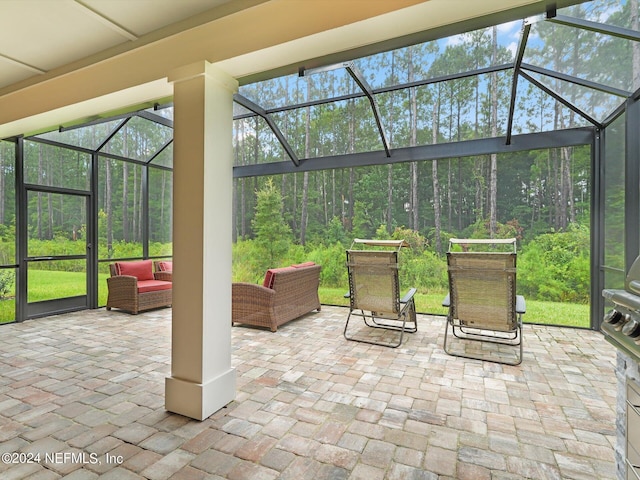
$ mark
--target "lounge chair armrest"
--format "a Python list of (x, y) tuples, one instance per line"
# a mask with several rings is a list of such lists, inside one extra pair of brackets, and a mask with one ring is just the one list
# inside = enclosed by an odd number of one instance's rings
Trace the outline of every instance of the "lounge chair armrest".
[(450, 293), (447, 293), (446, 297), (443, 299), (442, 304), (443, 307), (450, 307), (451, 304), (450, 299)]
[(524, 297), (520, 295), (516, 295), (516, 312), (520, 314), (522, 314), (526, 313), (526, 303)]
[(410, 301), (411, 301), (417, 290), (416, 288), (411, 288), (405, 295), (401, 300), (400, 298), (400, 303), (407, 303)]

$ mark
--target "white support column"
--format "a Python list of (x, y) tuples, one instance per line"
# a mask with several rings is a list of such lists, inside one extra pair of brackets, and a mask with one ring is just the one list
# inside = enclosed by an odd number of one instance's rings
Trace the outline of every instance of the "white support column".
[(238, 89), (238, 81), (204, 61), (175, 70), (169, 77), (174, 86), (173, 239), (173, 300), (171, 376), (166, 379), (165, 392), (165, 405), (167, 410), (200, 420), (205, 419), (235, 398), (236, 376), (231, 364), (232, 204), (232, 113), (233, 95)]

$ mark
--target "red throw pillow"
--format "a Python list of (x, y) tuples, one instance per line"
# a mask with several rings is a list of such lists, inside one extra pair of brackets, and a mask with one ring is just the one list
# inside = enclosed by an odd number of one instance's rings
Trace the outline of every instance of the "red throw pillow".
[(278, 272), (282, 272), (292, 270), (292, 267), (282, 267), (280, 268), (270, 269), (266, 271), (265, 277), (263, 282), (263, 286), (269, 288), (273, 288), (274, 280), (275, 282), (275, 277)]
[(158, 271), (167, 272), (172, 272), (172, 261), (158, 261), (157, 264)]
[(142, 260), (144, 261), (120, 262), (116, 263), (116, 270), (119, 275), (124, 275), (135, 276), (139, 280), (154, 280), (152, 260)]

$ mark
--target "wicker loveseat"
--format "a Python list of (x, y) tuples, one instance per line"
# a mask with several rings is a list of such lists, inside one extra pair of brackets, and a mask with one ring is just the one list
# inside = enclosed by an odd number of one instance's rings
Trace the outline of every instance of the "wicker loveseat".
[(245, 324), (262, 327), (268, 327), (273, 333), (281, 325), (314, 310), (320, 311), (321, 307), (318, 295), (319, 278), (321, 267), (311, 262), (286, 267), (267, 270), (263, 285), (247, 283), (232, 283), (232, 324)]
[(142, 261), (117, 262), (110, 265), (110, 271), (111, 277), (107, 279), (108, 295), (106, 309), (117, 308), (136, 314), (140, 311), (172, 305), (172, 291), (171, 272), (153, 272), (153, 265), (151, 259)]

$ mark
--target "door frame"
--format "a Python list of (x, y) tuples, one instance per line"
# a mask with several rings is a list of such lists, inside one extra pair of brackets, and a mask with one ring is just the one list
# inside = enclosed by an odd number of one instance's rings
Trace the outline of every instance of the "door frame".
[[(22, 234), (25, 244), (20, 263), (25, 280), (22, 284), (21, 296), (23, 304), (24, 319), (28, 319), (90, 308), (91, 288), (92, 284), (90, 280), (91, 270), (91, 253), (93, 245), (89, 234), (91, 218), (91, 193), (86, 191), (30, 184), (22, 184), (25, 199), (24, 210), (26, 217)], [(29, 256), (29, 240), (28, 229), (29, 225), (28, 212), (28, 196), (30, 192), (63, 195), (74, 197), (82, 197), (85, 201), (84, 209), (85, 223), (84, 254), (60, 255), (43, 255)], [(59, 260), (84, 260), (85, 270), (85, 293), (80, 295), (33, 302), (28, 302), (28, 272), (31, 264), (36, 264), (40, 262)]]

